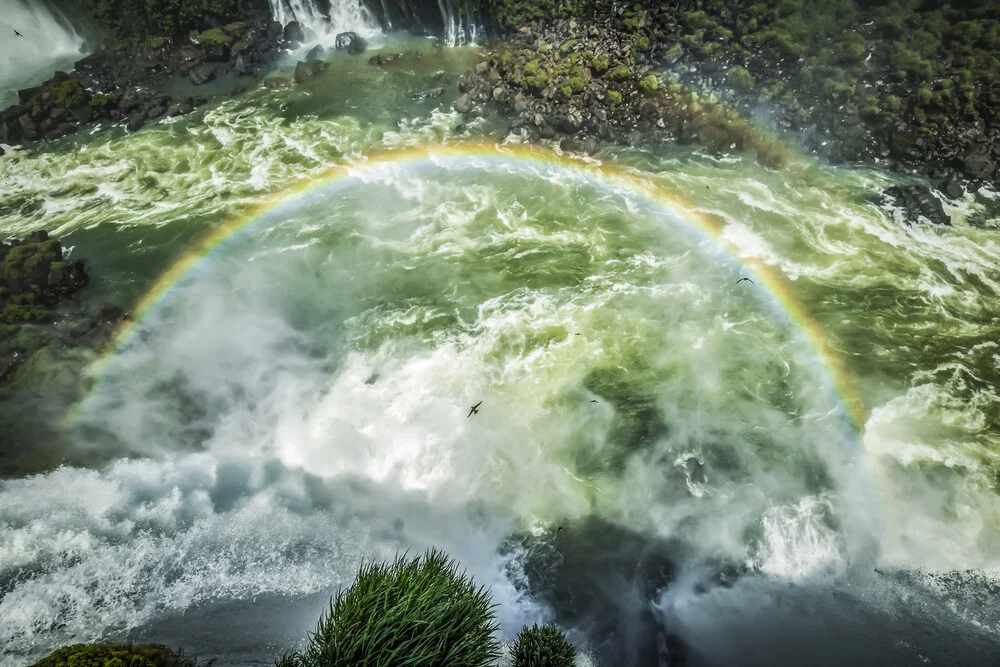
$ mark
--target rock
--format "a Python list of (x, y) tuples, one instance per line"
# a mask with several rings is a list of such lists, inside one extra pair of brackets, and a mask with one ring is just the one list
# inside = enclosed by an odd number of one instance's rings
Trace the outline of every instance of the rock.
[(905, 221), (911, 223), (918, 223), (926, 220), (934, 224), (945, 225), (951, 225), (951, 220), (945, 212), (941, 203), (927, 188), (917, 185), (900, 185), (888, 188), (882, 193), (883, 197), (890, 197), (902, 212)]
[(489, 62), (484, 61), (477, 64), (475, 68), (475, 74), (481, 76), (487, 72), (489, 68)]
[(71, 110), (72, 115), (76, 122), (80, 124), (84, 124), (88, 123), (92, 120), (94, 113), (93, 107), (89, 104), (85, 104), (77, 107)]
[(308, 52), (305, 59), (308, 62), (319, 61), (324, 53), (324, 48), (320, 45), (316, 45)]
[(51, 262), (47, 279), (48, 287), (58, 294), (63, 295), (68, 294), (86, 285), (88, 281), (88, 277), (84, 269), (84, 264), (80, 259), (66, 262)]
[(305, 33), (298, 21), (292, 21), (285, 26), (283, 30), (283, 37), (284, 41), (290, 44), (297, 44), (305, 41)]
[(473, 99), (467, 94), (463, 94), (455, 102), (453, 106), (458, 113), (466, 113), (470, 112), (473, 106)]
[(68, 109), (58, 108), (53, 108), (49, 116), (49, 117), (53, 122), (58, 123), (65, 122), (72, 116)]
[(434, 98), (441, 96), (444, 92), (444, 87), (437, 87), (428, 91), (427, 96)]
[(191, 97), (185, 97), (168, 107), (167, 114), (170, 117), (174, 117), (191, 113), (194, 109), (193, 101)]
[(233, 66), (233, 72), (239, 76), (247, 76), (253, 74), (254, 69), (247, 59), (242, 54), (236, 57)]
[(2, 147), (4, 146), (0, 146), (0, 157), (4, 156), (6, 153), (4, 148)]
[(338, 34), (335, 39), (335, 48), (338, 50), (345, 50), (352, 55), (357, 55), (363, 53), (367, 47), (367, 42), (362, 38), (353, 32), (344, 32)]
[(188, 75), (192, 83), (196, 85), (201, 85), (214, 79), (216, 75), (215, 67), (213, 65), (206, 63), (202, 63), (194, 66), (190, 71)]
[(45, 137), (48, 141), (54, 139), (73, 133), (77, 131), (77, 127), (69, 123), (60, 123), (45, 133)]
[(959, 182), (953, 178), (951, 178), (942, 183), (940, 190), (950, 199), (958, 199), (964, 196), (965, 190)]
[(27, 104), (36, 98), (42, 95), (45, 91), (45, 86), (36, 86), (30, 88), (19, 90), (18, 95), (20, 104)]
[(268, 77), (263, 80), (263, 84), (266, 88), (273, 89), (278, 89), (286, 87), (290, 82), (288, 79), (281, 77)]
[(145, 122), (146, 116), (143, 111), (138, 111), (129, 115), (126, 127), (129, 131), (134, 132), (139, 130)]
[(146, 119), (155, 119), (160, 117), (166, 113), (167, 109), (166, 105), (160, 104), (156, 104), (149, 108), (146, 114)]
[(990, 180), (996, 168), (996, 163), (990, 158), (987, 152), (969, 152), (963, 157), (962, 166), (965, 173), (971, 178), (981, 180)]
[(578, 138), (570, 137), (563, 139), (560, 143), (560, 149), (565, 152), (584, 154), (592, 154), (596, 152), (598, 147), (597, 141), (589, 138)]
[(368, 61), (368, 65), (383, 66), (398, 61), (402, 56), (402, 54), (396, 53), (382, 53), (371, 57)]
[(300, 84), (308, 79), (313, 77), (328, 67), (329, 63), (319, 60), (310, 62), (304, 61), (297, 62), (293, 78), (296, 83)]

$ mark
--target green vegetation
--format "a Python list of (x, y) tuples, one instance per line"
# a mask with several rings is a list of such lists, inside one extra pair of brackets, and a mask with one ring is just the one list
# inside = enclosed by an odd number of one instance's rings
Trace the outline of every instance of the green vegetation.
[(214, 28), (200, 33), (199, 38), (202, 44), (206, 46), (227, 46), (232, 42), (232, 37), (221, 29), (219, 28)]
[(512, 655), (514, 662), (514, 667), (572, 667), (576, 653), (575, 649), (567, 640), (564, 634), (552, 626), (539, 626), (535, 624), (530, 628), (526, 627), (521, 630), (511, 648)]
[(609, 69), (609, 57), (605, 54), (599, 54), (592, 59), (590, 66), (595, 75), (601, 76)]
[(52, 93), (55, 99), (56, 105), (66, 108), (73, 108), (78, 107), (87, 103), (87, 98), (86, 93), (80, 81), (76, 79), (68, 79), (52, 87)]
[(610, 70), (606, 74), (606, 78), (613, 81), (623, 81), (631, 77), (631, 71), (627, 65), (620, 65)]
[(76, 644), (58, 649), (47, 657), (35, 663), (32, 667), (194, 667), (195, 663), (173, 652), (165, 646), (152, 644), (144, 645), (120, 644)]
[(286, 654), (278, 663), (279, 667), (331, 667), (364, 665), (368, 667), (394, 667), (446, 665), (454, 667), (485, 667), (493, 665), (500, 657), (500, 647), (494, 636), (497, 626), (489, 593), (482, 587), (476, 588), (471, 579), (458, 571), (456, 563), (441, 552), (431, 550), (425, 556), (412, 559), (401, 557), (390, 563), (372, 563), (363, 565), (354, 584), (332, 599), (329, 612), (321, 619), (305, 651)]
[(610, 90), (607, 92), (607, 96), (613, 106), (616, 106), (622, 103), (623, 98), (620, 92), (615, 90)]
[(644, 76), (639, 82), (639, 89), (648, 94), (660, 89), (660, 83), (658, 77), (654, 74), (651, 73)]

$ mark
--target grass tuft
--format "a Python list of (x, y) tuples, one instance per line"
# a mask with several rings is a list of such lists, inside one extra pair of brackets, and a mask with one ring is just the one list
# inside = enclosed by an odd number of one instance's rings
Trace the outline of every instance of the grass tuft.
[(530, 629), (525, 625), (510, 648), (514, 662), (514, 667), (573, 667), (576, 651), (566, 638), (564, 634), (554, 627), (548, 625), (540, 627), (535, 623)]

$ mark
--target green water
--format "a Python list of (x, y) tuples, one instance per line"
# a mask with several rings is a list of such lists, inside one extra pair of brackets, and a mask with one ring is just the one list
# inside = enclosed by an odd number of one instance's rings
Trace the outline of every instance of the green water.
[[(804, 157), (779, 172), (760, 168), (749, 156), (713, 156), (686, 147), (608, 149), (594, 159), (639, 171), (699, 213), (716, 217), (736, 257), (671, 213), (618, 186), (557, 166), (482, 158), (378, 167), (279, 207), (221, 248), (151, 313), (68, 418), (57, 415), (69, 460), (94, 467), (64, 469), (0, 486), (0, 575), (7, 586), (0, 602), (0, 639), (14, 664), (45, 647), (155, 626), (159, 618), (200, 604), (247, 601), (262, 595), (308, 596), (349, 580), (356, 558), (435, 544), (450, 549), (496, 592), (508, 633), (540, 608), (522, 597), (496, 545), (513, 531), (543, 533), (558, 523), (599, 516), (644, 534), (684, 540), (705, 558), (725, 559), (792, 583), (843, 575), (859, 564), (932, 571), (981, 569), (989, 579), (1000, 565), (1000, 395), (999, 243), (989, 193), (949, 205), (954, 227), (907, 226), (870, 200), (891, 178), (875, 169), (831, 168)], [(476, 62), (475, 49), (437, 49), (424, 40), (393, 46), (412, 55), (384, 70), (345, 56), (305, 85), (255, 90), (130, 134), (108, 127), (0, 158), (0, 231), (11, 237), (46, 228), (91, 265), (84, 302), (134, 305), (191, 245), (271, 192), (385, 149), (482, 137), (517, 143), (502, 119), (468, 122), (450, 110), (459, 74)], [(734, 284), (752, 258), (783, 276), (849, 374), (867, 419), (858, 433), (850, 426), (823, 362), (763, 285)], [(973, 604), (955, 613), (995, 631), (996, 611)], [(468, 406), (480, 400), (482, 413), (467, 419)]]

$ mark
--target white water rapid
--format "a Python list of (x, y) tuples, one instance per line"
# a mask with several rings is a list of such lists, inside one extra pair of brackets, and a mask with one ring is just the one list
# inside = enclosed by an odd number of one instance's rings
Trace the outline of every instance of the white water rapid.
[[(69, 21), (54, 8), (39, 0), (0, 0), (0, 109), (17, 101), (17, 90), (38, 84), (60, 69), (67, 69), (84, 54), (84, 39), (73, 27)], [(23, 36), (17, 36), (15, 30)]]
[(366, 38), (381, 34), (377, 21), (359, 0), (331, 0), (327, 14), (318, 0), (269, 0), (272, 17), (284, 26), (296, 20), (305, 30), (308, 45), (321, 44), (326, 46), (331, 45), (337, 34), (347, 31), (352, 31)]

